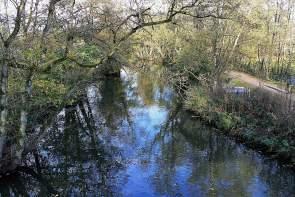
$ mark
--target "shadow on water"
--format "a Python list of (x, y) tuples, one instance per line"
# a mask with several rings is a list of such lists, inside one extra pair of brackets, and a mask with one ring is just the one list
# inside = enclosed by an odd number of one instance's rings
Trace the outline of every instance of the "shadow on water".
[(216, 134), (213, 129), (204, 126), (201, 122), (191, 119), (191, 115), (185, 112), (175, 98), (171, 89), (157, 81), (153, 75), (129, 74), (123, 73), (122, 79), (113, 80), (109, 79), (99, 84), (93, 84), (88, 87), (76, 106), (64, 108), (57, 116), (55, 122), (48, 131), (48, 135), (39, 142), (38, 149), (27, 155), (23, 163), (23, 167), (19, 167), (15, 172), (0, 179), (0, 196), (47, 196), (51, 194), (58, 194), (62, 196), (223, 196), (292, 196), (295, 191), (295, 179), (294, 172), (284, 168), (257, 153), (242, 146), (223, 136)]

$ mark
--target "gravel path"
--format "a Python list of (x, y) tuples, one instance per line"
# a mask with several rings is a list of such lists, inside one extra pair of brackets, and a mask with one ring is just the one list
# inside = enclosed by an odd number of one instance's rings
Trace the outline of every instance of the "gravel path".
[(287, 91), (272, 84), (266, 82), (258, 78), (242, 72), (234, 71), (229, 71), (228, 73), (231, 78), (233, 79), (237, 79), (250, 85), (251, 86), (256, 87), (254, 88), (260, 87), (264, 89), (273, 93), (278, 93), (280, 94), (285, 93), (286, 95)]

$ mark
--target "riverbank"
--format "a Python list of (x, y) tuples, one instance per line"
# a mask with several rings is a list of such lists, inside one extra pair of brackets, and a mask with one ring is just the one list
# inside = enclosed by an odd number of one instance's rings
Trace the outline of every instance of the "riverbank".
[(243, 143), (252, 148), (270, 156), (270, 158), (278, 160), (284, 164), (294, 169), (295, 165), (295, 146), (294, 137), (295, 133), (294, 129), (295, 127), (294, 122), (295, 114), (294, 109), (291, 110), (287, 100), (282, 100), (283, 98), (262, 89), (256, 89), (252, 91), (251, 96), (245, 95), (239, 95), (241, 96), (227, 94), (221, 90), (212, 92), (203, 87), (195, 87), (188, 92), (188, 96), (185, 102), (185, 109), (194, 113), (194, 117), (201, 119), (212, 126), (238, 141)]

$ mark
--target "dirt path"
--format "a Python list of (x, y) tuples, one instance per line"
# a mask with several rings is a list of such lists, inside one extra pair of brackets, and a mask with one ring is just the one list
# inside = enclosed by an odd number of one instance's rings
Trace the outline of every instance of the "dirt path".
[[(242, 72), (234, 71), (229, 71), (228, 74), (231, 78), (236, 79), (237, 79), (250, 85), (251, 86), (255, 87), (260, 87), (272, 93), (276, 94), (280, 94), (280, 95), (289, 93), (287, 91), (275, 85), (264, 81), (258, 78)], [(295, 102), (295, 95), (291, 96), (294, 98), (292, 98)]]

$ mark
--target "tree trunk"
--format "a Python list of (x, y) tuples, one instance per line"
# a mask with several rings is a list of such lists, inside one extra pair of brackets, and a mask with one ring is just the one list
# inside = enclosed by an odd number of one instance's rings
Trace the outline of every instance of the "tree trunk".
[(4, 147), (5, 147), (6, 141), (7, 129), (6, 131), (7, 117), (7, 112), (8, 114), (7, 105), (8, 105), (7, 101), (8, 83), (8, 66), (6, 61), (7, 49), (4, 49), (4, 52), (3, 57), (1, 63), (1, 109), (0, 107), (1, 111), (0, 130), (0, 158), (2, 159)]
[(25, 147), (26, 131), (28, 119), (28, 113), (27, 113), (30, 100), (30, 99), (32, 95), (32, 79), (33, 73), (34, 72), (30, 71), (27, 77), (24, 94), (23, 93), (22, 99), (23, 107), (21, 111), (20, 126), (20, 128), (16, 138), (17, 140), (16, 153), (15, 151), (16, 160), (15, 162), (19, 164), (21, 161), (23, 152)]

